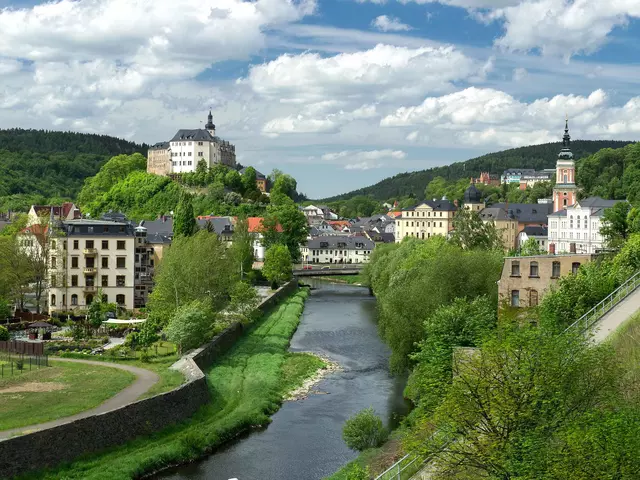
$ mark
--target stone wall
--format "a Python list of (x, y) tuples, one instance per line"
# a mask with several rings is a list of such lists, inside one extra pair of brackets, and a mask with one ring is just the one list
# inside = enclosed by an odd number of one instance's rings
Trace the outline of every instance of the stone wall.
[[(137, 437), (161, 430), (168, 426), (187, 420), (203, 405), (210, 401), (210, 394), (203, 369), (207, 368), (221, 355), (228, 351), (245, 331), (241, 323), (235, 323), (216, 336), (208, 343), (184, 356), (173, 366), (185, 375), (187, 382), (174, 390), (151, 397), (105, 413), (88, 417), (44, 430), (0, 441), (0, 477), (12, 477), (31, 470), (37, 470), (76, 460), (83, 455), (93, 453), (122, 444)], [(264, 313), (298, 288), (297, 281), (293, 280), (282, 287), (257, 307)]]

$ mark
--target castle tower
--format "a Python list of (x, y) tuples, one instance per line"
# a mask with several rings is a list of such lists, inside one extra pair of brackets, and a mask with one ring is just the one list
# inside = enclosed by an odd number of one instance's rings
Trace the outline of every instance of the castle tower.
[(482, 199), (482, 195), (480, 191), (476, 188), (474, 184), (471, 184), (464, 193), (463, 199), (464, 205), (463, 204), (464, 209), (478, 212), (484, 208), (485, 208), (485, 203)]
[(206, 130), (213, 136), (215, 136), (215, 125), (213, 124), (212, 113), (210, 109), (208, 116), (207, 120), (208, 120), (206, 125), (205, 126)]
[(553, 192), (553, 200), (554, 206), (553, 211), (556, 212), (565, 209), (569, 206), (573, 205), (577, 200), (577, 187), (575, 181), (575, 164), (572, 153), (570, 149), (570, 138), (568, 126), (568, 117), (565, 122), (565, 130), (563, 138), (563, 147), (558, 156), (556, 167), (556, 183)]

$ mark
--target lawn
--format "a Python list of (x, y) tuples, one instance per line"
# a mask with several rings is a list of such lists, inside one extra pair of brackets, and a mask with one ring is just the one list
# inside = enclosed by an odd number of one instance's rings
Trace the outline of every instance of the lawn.
[(0, 430), (4, 430), (36, 424), (72, 415), (97, 406), (123, 389), (135, 380), (135, 375), (125, 371), (113, 368), (81, 364), (50, 361), (50, 367), (43, 367), (29, 371), (25, 370), (19, 375), (0, 378)]
[(619, 327), (617, 331), (612, 335), (610, 341), (612, 346), (616, 352), (616, 356), (621, 363), (624, 373), (621, 383), (623, 394), (626, 400), (632, 402), (636, 402), (640, 401), (640, 309), (636, 314)]
[(169, 428), (152, 436), (133, 441), (104, 453), (49, 472), (40, 472), (26, 478), (55, 479), (61, 478), (94, 480), (103, 479), (115, 480), (135, 478), (159, 468), (199, 457), (246, 430), (269, 423), (269, 416), (279, 408), (286, 389), (301, 384), (311, 368), (309, 359), (288, 354), (289, 341), (297, 327), (307, 293), (300, 290), (255, 323), (251, 330), (242, 337), (233, 348), (206, 372), (213, 401), (201, 408), (191, 420)]

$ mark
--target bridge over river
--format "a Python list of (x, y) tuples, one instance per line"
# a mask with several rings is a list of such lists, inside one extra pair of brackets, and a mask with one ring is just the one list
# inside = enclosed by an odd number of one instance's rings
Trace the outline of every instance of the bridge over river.
[(303, 267), (299, 265), (293, 269), (293, 275), (296, 277), (314, 277), (312, 276), (321, 277), (332, 276), (353, 275), (357, 275), (362, 272), (364, 266), (356, 264), (345, 264), (329, 265), (316, 264)]

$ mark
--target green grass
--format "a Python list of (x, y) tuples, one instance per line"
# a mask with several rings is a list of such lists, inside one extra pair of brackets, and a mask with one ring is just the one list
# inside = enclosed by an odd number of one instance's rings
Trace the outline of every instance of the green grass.
[[(282, 401), (284, 380), (290, 385), (301, 383), (299, 375), (308, 373), (308, 368), (303, 365), (307, 360), (288, 360), (291, 356), (287, 352), (290, 339), (297, 327), (307, 293), (303, 290), (290, 297), (269, 313), (255, 323), (251, 330), (242, 337), (231, 350), (218, 361), (207, 373), (208, 383), (212, 396), (212, 402), (202, 408), (187, 422), (169, 428), (152, 436), (135, 440), (125, 445), (61, 468), (46, 472), (40, 472), (25, 478), (58, 479), (114, 480), (136, 478), (145, 473), (176, 463), (188, 461), (203, 455), (242, 432), (254, 427), (269, 424), (269, 416), (278, 409)], [(288, 372), (285, 377), (283, 367), (286, 363)]]
[(621, 380), (621, 387), (625, 401), (636, 403), (640, 403), (640, 310), (622, 325), (618, 329), (612, 336), (610, 341), (613, 348), (615, 349), (617, 358), (621, 363), (624, 372), (624, 376)]
[[(25, 371), (19, 375), (0, 379), (0, 430), (4, 430), (37, 424), (72, 415), (97, 406), (123, 389), (134, 381), (135, 376), (129, 372), (113, 368), (81, 364), (50, 361), (51, 366)], [(10, 388), (27, 388), (31, 390), (37, 389), (41, 391), (2, 392)]]
[(318, 370), (326, 368), (325, 362), (315, 355), (307, 353), (288, 353), (281, 368), (282, 372), (281, 390), (283, 394), (290, 392), (301, 386), (305, 380), (313, 376)]
[(319, 279), (325, 280), (334, 283), (341, 283), (355, 285), (355, 284), (366, 285), (365, 278), (360, 274), (356, 275), (346, 275), (338, 276), (316, 277)]

